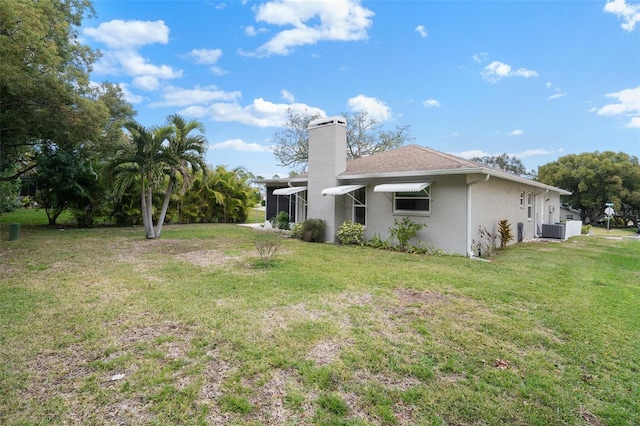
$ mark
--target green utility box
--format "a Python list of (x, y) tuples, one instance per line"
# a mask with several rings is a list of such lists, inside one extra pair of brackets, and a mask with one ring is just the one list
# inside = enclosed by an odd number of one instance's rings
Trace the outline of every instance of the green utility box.
[(15, 241), (19, 240), (20, 236), (20, 224), (18, 223), (13, 223), (9, 224), (9, 241)]

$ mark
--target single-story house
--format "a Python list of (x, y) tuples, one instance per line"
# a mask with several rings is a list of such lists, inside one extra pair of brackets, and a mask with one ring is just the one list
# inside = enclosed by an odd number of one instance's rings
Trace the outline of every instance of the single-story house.
[(560, 197), (570, 192), (488, 167), (484, 165), (418, 145), (410, 145), (349, 161), (346, 158), (346, 120), (342, 117), (330, 117), (311, 121), (309, 129), (308, 173), (280, 179), (267, 179), (259, 182), (266, 185), (266, 219), (272, 218), (280, 211), (288, 212), (293, 222), (302, 222), (308, 218), (318, 218), (326, 221), (326, 240), (334, 243), (339, 226), (347, 220), (362, 223), (365, 227), (365, 238), (370, 239), (377, 235), (385, 240), (389, 235), (389, 228), (394, 226), (394, 221), (409, 217), (415, 222), (426, 224), (412, 243), (424, 242), (428, 246), (451, 253), (471, 256), (475, 254), (474, 240), (478, 241), (480, 227), (495, 234), (499, 220), (506, 219), (510, 222), (516, 242), (541, 236), (543, 224), (559, 223)]

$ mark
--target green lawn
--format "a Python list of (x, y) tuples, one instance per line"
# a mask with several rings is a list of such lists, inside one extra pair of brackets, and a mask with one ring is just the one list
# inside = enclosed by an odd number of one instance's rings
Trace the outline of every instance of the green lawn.
[(233, 225), (167, 226), (160, 240), (144, 240), (142, 228), (53, 229), (25, 225), (19, 241), (0, 241), (0, 424), (168, 424), (469, 425), (640, 425), (640, 240), (588, 236), (564, 242), (525, 243), (499, 253), (490, 264), (460, 257), (410, 255), (363, 247), (316, 244), (283, 238), (280, 255), (271, 267), (262, 268), (253, 242), (257, 231)]

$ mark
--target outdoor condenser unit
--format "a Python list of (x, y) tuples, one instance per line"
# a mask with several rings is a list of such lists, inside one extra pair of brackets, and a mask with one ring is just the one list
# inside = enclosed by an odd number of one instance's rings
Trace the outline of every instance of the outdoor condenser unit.
[(549, 238), (564, 239), (565, 233), (565, 224), (542, 224), (542, 238)]

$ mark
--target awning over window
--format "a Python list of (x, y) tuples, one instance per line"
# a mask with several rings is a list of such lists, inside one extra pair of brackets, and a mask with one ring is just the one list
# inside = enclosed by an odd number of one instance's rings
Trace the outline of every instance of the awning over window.
[(367, 185), (343, 185), (341, 186), (333, 187), (324, 189), (321, 191), (322, 195), (344, 195), (364, 187)]
[(374, 192), (381, 192), (385, 193), (394, 192), (419, 192), (423, 190), (429, 186), (431, 182), (424, 182), (422, 183), (400, 183), (384, 184), (376, 185), (374, 188)]
[(292, 187), (280, 188), (273, 191), (273, 195), (290, 195), (298, 193), (307, 190), (307, 186), (296, 186)]

